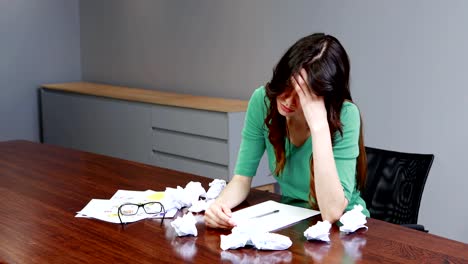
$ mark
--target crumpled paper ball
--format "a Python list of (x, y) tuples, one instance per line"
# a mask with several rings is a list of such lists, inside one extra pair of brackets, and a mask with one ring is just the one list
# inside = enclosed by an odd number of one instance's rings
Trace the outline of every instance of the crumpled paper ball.
[(274, 233), (266, 232), (259, 232), (258, 229), (251, 225), (247, 221), (242, 224), (237, 226), (232, 229), (231, 234), (227, 235), (221, 235), (221, 249), (224, 250), (231, 249), (235, 249), (246, 246), (253, 246), (260, 250), (284, 250), (288, 248), (293, 244), (289, 237), (282, 235)]
[(288, 248), (292, 245), (292, 242), (290, 238), (286, 236), (280, 234), (272, 233), (266, 232), (268, 233), (263, 233), (255, 235), (250, 238), (250, 241), (254, 247), (260, 250), (284, 250)]
[(209, 185), (210, 187), (206, 193), (206, 199), (216, 199), (225, 187), (226, 185), (226, 181), (221, 179), (214, 179)]
[(368, 227), (364, 225), (367, 223), (366, 216), (362, 213), (363, 207), (360, 205), (355, 205), (353, 209), (349, 211), (342, 215), (339, 221), (343, 224), (342, 225), (339, 230), (346, 233), (351, 233), (361, 228), (365, 228), (368, 229)]
[(206, 191), (202, 186), (200, 182), (195, 182), (191, 181), (185, 186), (184, 190), (187, 194), (188, 198), (190, 201), (192, 203), (199, 200), (199, 198), (204, 196), (206, 195)]
[(188, 212), (188, 213), (183, 216), (184, 217), (179, 217), (173, 221), (172, 220), (171, 225), (175, 230), (178, 236), (185, 236), (190, 235), (197, 236), (198, 234), (196, 226), (196, 220), (192, 213)]
[(328, 242), (330, 242), (329, 236), (331, 227), (331, 223), (325, 220), (326, 221), (319, 221), (314, 225), (310, 227), (304, 231), (304, 235), (307, 239), (308, 240), (318, 240)]
[(244, 233), (232, 233), (228, 235), (221, 235), (221, 250), (235, 249), (246, 246), (252, 246), (260, 250), (284, 250), (288, 248), (293, 244), (289, 237), (280, 234), (265, 232), (267, 233), (257, 233), (253, 235), (249, 235)]
[(191, 212), (198, 213), (206, 210), (214, 201), (215, 200), (199, 200), (195, 202), (194, 202), (190, 208), (188, 210)]

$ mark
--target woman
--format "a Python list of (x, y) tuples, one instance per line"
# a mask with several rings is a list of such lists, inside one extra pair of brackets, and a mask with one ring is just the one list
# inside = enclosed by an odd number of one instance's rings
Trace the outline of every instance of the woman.
[[(282, 57), (274, 70), (272, 79), (266, 86), (256, 89), (249, 102), (234, 176), (218, 198), (205, 212), (205, 222), (208, 227), (219, 228), (232, 228), (235, 224), (231, 219), (231, 209), (241, 203), (247, 196), (261, 157), (266, 149), (270, 168), (279, 184), (283, 195), (309, 202), (312, 208), (320, 210), (323, 219), (333, 223), (339, 219), (345, 211), (352, 209), (357, 203), (366, 206), (358, 191), (364, 186), (366, 171), (366, 160), (363, 142), (360, 115), (357, 106), (353, 104), (349, 88), (349, 76), (350, 68), (348, 56), (342, 45), (333, 36), (317, 33), (303, 38), (296, 42)], [(364, 210), (364, 214), (369, 215), (368, 211)]]

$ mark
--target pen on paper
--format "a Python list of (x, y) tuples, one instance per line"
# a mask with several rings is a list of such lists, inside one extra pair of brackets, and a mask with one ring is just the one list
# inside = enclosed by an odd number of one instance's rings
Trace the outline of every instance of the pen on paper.
[(258, 218), (262, 217), (276, 213), (280, 212), (278, 211), (280, 210), (276, 210), (272, 211), (265, 213), (255, 216), (251, 217), (250, 219)]

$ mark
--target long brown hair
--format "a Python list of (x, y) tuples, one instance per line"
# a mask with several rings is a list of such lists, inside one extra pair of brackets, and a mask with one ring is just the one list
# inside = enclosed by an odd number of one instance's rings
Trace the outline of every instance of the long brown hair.
[[(270, 102), (267, 115), (264, 122), (269, 131), (268, 137), (275, 150), (276, 166), (273, 174), (279, 177), (285, 166), (286, 162), (285, 149), (286, 139), (289, 135), (285, 117), (278, 112), (276, 98), (292, 87), (289, 77), (299, 72), (301, 68), (305, 69), (308, 75), (309, 87), (313, 87), (314, 93), (324, 98), (331, 138), (334, 139), (336, 132), (343, 136), (342, 124), (340, 120), (341, 109), (345, 100), (352, 101), (349, 85), (349, 79), (350, 65), (348, 56), (342, 45), (335, 37), (321, 33), (315, 33), (299, 40), (286, 51), (274, 69), (272, 80), (266, 84), (266, 96)], [(367, 165), (363, 139), (362, 121), (361, 123), (359, 141), (359, 155), (357, 159), (356, 174), (357, 187), (360, 191), (364, 187), (366, 175)], [(314, 209), (318, 209), (316, 198), (312, 153), (310, 160), (310, 189), (309, 202)]]

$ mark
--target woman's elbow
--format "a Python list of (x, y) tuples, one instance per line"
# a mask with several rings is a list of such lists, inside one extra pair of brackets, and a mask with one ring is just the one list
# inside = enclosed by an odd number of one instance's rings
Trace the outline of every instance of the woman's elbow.
[(331, 223), (334, 223), (340, 219), (343, 214), (343, 211), (337, 210), (328, 210), (322, 213), (322, 220), (327, 221)]
[(322, 219), (325, 220), (329, 221), (330, 223), (334, 223), (340, 219), (342, 215), (343, 215), (348, 203), (347, 199), (344, 199), (343, 203), (340, 204), (329, 208), (327, 210), (323, 210), (322, 215)]

